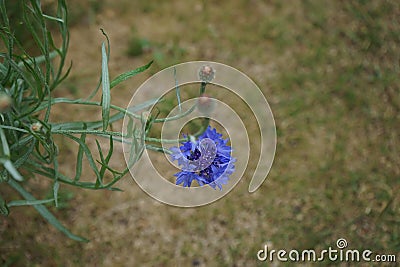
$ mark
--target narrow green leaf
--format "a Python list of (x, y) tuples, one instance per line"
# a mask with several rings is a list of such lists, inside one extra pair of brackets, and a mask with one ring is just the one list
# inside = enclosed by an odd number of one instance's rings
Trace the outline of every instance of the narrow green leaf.
[[(32, 206), (45, 218), (45, 219), (57, 229), (63, 233), (68, 237), (74, 240), (82, 242), (88, 242), (88, 240), (79, 236), (73, 234), (59, 222), (57, 218), (52, 214), (49, 211), (46, 207), (40, 204)], [(11, 179), (8, 182), (21, 196), (27, 200), (32, 201), (36, 201), (36, 199), (28, 192), (15, 181)]]
[(107, 158), (104, 158), (101, 147), (97, 139), (96, 140), (97, 148), (98, 148), (102, 166), (100, 170), (100, 177), (104, 177), (106, 169), (113, 170), (108, 165), (112, 155), (113, 151), (113, 139), (111, 135), (110, 136), (109, 147), (109, 151), (106, 157)]
[[(134, 113), (138, 111), (151, 106), (162, 101), (158, 98), (154, 98), (134, 106), (130, 107), (126, 110), (113, 105), (109, 107), (119, 111), (119, 112), (114, 115), (110, 117), (110, 124), (111, 120), (116, 121), (124, 117), (127, 112)], [(102, 103), (83, 100), (81, 99), (73, 100), (65, 98), (52, 98), (51, 101), (52, 105), (60, 103), (73, 104), (87, 105), (100, 106)], [(102, 126), (102, 121), (97, 121), (95, 122), (87, 122), (88, 125), (88, 129), (98, 128)], [(62, 123), (55, 123), (51, 125), (57, 125), (57, 129), (59, 129), (59, 125), (82, 125), (82, 122), (76, 122), (70, 123), (64, 122)], [(36, 110), (37, 111), (43, 110), (48, 106), (46, 102), (44, 106), (43, 102)], [(89, 126), (91, 123), (96, 124), (100, 123), (100, 126)], [(83, 126), (79, 126), (80, 130)]]
[(64, 21), (62, 19), (51, 16), (44, 14), (42, 14), (43, 17), (48, 19), (51, 20), (59, 22), (64, 23)]
[(160, 147), (152, 145), (146, 145), (146, 147), (145, 145), (146, 149), (151, 150), (158, 152), (161, 152), (165, 154), (172, 154), (172, 152), (170, 150), (162, 148), (163, 147)]
[(55, 203), (55, 205), (58, 209), (58, 193), (59, 187), (60, 185), (58, 181), (59, 175), (59, 167), (57, 157), (56, 155), (53, 160), (54, 172), (54, 180), (53, 191), (53, 195)]
[(64, 135), (78, 143), (82, 148), (83, 149), (87, 159), (88, 159), (89, 165), (95, 174), (96, 176), (96, 185), (98, 188), (101, 184), (101, 181), (102, 177), (100, 177), (99, 171), (93, 158), (92, 154), (90, 150), (84, 142), (82, 142), (82, 140), (72, 135), (68, 134), (64, 134)]
[(55, 200), (53, 199), (47, 199), (43, 200), (16, 200), (8, 202), (7, 205), (8, 208), (16, 206), (20, 206), (35, 205), (43, 204), (52, 202)]
[(17, 170), (9, 159), (0, 159), (0, 161), (11, 175), (15, 180), (19, 181), (23, 181), (23, 177), (21, 175)]
[(138, 144), (136, 136), (137, 134), (137, 129), (135, 124), (134, 127), (132, 131), (133, 133), (132, 141), (131, 141), (129, 154), (128, 167), (129, 168), (131, 168), (136, 161), (136, 153)]
[[(84, 150), (82, 146), (80, 144), (77, 156), (76, 167), (76, 171), (74, 181), (79, 181), (80, 177), (81, 177), (82, 169), (82, 162)], [(86, 135), (86, 133), (82, 133), (81, 138), (80, 138), (82, 143), (85, 143)], [(85, 125), (84, 126), (85, 128)]]
[(127, 138), (132, 138), (133, 136), (133, 127), (134, 123), (133, 119), (129, 116), (128, 117), (127, 133)]
[(106, 157), (105, 162), (108, 165), (109, 162), (113, 153), (113, 136), (110, 135), (109, 142), (109, 151)]
[(176, 95), (178, 103), (179, 111), (181, 112), (182, 110), (181, 105), (180, 90), (179, 85), (178, 87), (178, 82), (176, 73), (176, 69), (175, 67), (173, 68), (174, 72), (175, 86), (176, 91)]
[(140, 133), (141, 135), (139, 139), (139, 144), (137, 154), (137, 160), (140, 159), (145, 149), (146, 130), (146, 124), (144, 123), (142, 123), (142, 128)]
[[(96, 160), (98, 163), (102, 165), (102, 167), (106, 168), (105, 169), (110, 171), (114, 176), (114, 177), (117, 176), (121, 175), (123, 172), (116, 170), (112, 168), (108, 165), (107, 165), (102, 162), (98, 160)], [(105, 187), (107, 187), (106, 185)]]
[(103, 128), (104, 132), (108, 126), (109, 122), (110, 106), (111, 103), (110, 86), (108, 67), (108, 63), (107, 56), (106, 48), (104, 43), (102, 43), (102, 102), (102, 112)]
[(119, 84), (120, 83), (142, 72), (149, 68), (153, 62), (154, 61), (150, 61), (149, 63), (143, 66), (137, 68), (131, 71), (126, 72), (118, 76), (113, 80), (111, 82), (110, 87), (112, 88)]
[(105, 170), (104, 166), (105, 162), (101, 147), (97, 139), (95, 141), (98, 149), (101, 162), (101, 168), (99, 172), (101, 179), (101, 183), (102, 181), (102, 177), (103, 179), (106, 168)]
[[(44, 55), (41, 55), (27, 60), (26, 59), (26, 63), (32, 65), (36, 63), (36, 64), (40, 64), (46, 61), (44, 60), (46, 59)], [(49, 54), (49, 59), (51, 60), (55, 58), (58, 54), (57, 51), (51, 51)], [(18, 65), (19, 67), (24, 68), (24, 66), (25, 66), (23, 61), (22, 61), (18, 63)]]
[(19, 128), (11, 126), (4, 125), (0, 125), (0, 128), (5, 129), (7, 129), (20, 132), (25, 133), (29, 133), (29, 131)]
[(2, 145), (4, 156), (6, 156), (8, 159), (10, 156), (10, 151), (6, 137), (2, 128), (0, 128), (0, 137)]
[(100, 28), (100, 30), (105, 37), (107, 41), (107, 49), (108, 47), (107, 56), (108, 61), (110, 57), (110, 42), (109, 38), (107, 34), (104, 30), (105, 29)]
[(0, 2), (0, 10), (4, 24), (5, 27), (8, 28), (9, 28), (9, 20), (6, 12), (6, 8), (5, 1), (3, 0), (1, 1)]
[(58, 207), (58, 192), (60, 184), (59, 183), (57, 179), (54, 183), (53, 188), (53, 194), (54, 198), (55, 206)]

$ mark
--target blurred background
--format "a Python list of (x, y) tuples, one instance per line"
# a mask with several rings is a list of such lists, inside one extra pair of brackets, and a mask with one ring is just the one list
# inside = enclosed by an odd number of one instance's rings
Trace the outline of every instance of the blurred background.
[[(90, 243), (80, 243), (70, 240), (49, 225), (31, 208), (15, 208), (9, 217), (0, 219), (0, 260), (6, 266), (194, 266), (262, 266), (255, 254), (267, 244), (270, 249), (325, 249), (336, 246), (336, 239), (345, 238), (351, 249), (369, 249), (376, 253), (398, 254), (400, 250), (400, 94), (400, 1), (282, 1), (242, 0), (220, 1), (134, 1), (124, 0), (88, 1), (68, 0), (71, 40), (68, 59), (73, 61), (72, 73), (54, 94), (59, 97), (85, 97), (95, 88), (101, 71), (101, 43), (104, 39), (99, 28), (106, 30), (111, 42), (110, 72), (111, 78), (154, 60), (152, 68), (112, 91), (112, 102), (125, 108), (136, 88), (151, 75), (164, 68), (184, 61), (203, 60), (221, 62), (241, 70), (256, 82), (269, 102), (276, 121), (278, 142), (275, 160), (267, 180), (254, 194), (248, 194), (247, 188), (255, 166), (256, 155), (252, 156), (249, 168), (239, 185), (223, 199), (201, 208), (187, 209), (166, 206), (147, 196), (128, 175), (118, 185), (124, 192), (86, 191), (64, 186), (59, 190), (64, 200), (58, 209), (52, 208), (58, 218), (75, 233), (90, 239)], [(52, 115), (55, 120), (84, 116), (100, 119), (102, 111), (90, 112), (62, 106)], [(66, 159), (59, 167), (72, 176), (75, 167), (67, 158), (76, 154), (77, 148), (60, 140), (60, 152)], [(49, 187), (38, 179), (30, 179), (31, 191), (43, 194)], [(18, 8), (9, 7), (18, 23)], [(53, 1), (43, 1), (44, 8), (52, 9)], [(122, 154), (115, 164), (125, 165)]]

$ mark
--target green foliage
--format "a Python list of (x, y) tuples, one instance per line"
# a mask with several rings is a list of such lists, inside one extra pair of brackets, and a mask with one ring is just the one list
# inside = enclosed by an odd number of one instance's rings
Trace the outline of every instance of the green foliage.
[[(28, 0), (20, 2), (23, 23), (33, 42), (28, 48), (19, 37), (11, 24), (4, 0), (0, 4), (2, 25), (0, 31), (1, 42), (0, 47), (5, 51), (0, 53), (2, 60), (0, 64), (0, 84), (1, 120), (0, 131), (1, 147), (0, 162), (2, 166), (0, 173), (1, 186), (10, 186), (22, 196), (23, 200), (9, 200), (0, 196), (0, 210), (3, 215), (8, 215), (10, 207), (25, 205), (31, 205), (52, 225), (72, 239), (82, 241), (86, 240), (69, 232), (50, 212), (43, 204), (53, 202), (58, 208), (59, 190), (62, 183), (86, 189), (104, 189), (119, 190), (112, 186), (130, 170), (127, 166), (124, 170), (116, 170), (109, 166), (115, 140), (121, 142), (122, 132), (107, 131), (110, 124), (123, 118), (126, 113), (132, 113), (156, 103), (152, 100), (137, 107), (131, 107), (129, 111), (111, 104), (110, 89), (129, 78), (149, 68), (152, 63), (120, 75), (114, 80), (110, 81), (108, 70), (108, 52), (105, 44), (102, 45), (102, 98), (100, 102), (89, 100), (97, 93), (98, 87), (87, 100), (79, 99), (54, 98), (51, 93), (63, 82), (71, 69), (71, 65), (67, 67), (65, 63), (69, 40), (66, 4), (64, 0), (59, 0), (56, 13), (52, 15), (44, 13), (40, 1)], [(87, 106), (100, 106), (102, 111), (102, 121), (87, 121), (56, 123), (49, 120), (52, 107), (60, 103)], [(59, 169), (58, 148), (54, 139), (54, 135), (60, 135), (79, 145), (76, 163), (76, 177), (68, 177)], [(51, 198), (37, 200), (29, 191), (26, 180), (36, 175), (49, 178), (53, 182)], [(109, 139), (109, 150), (105, 158), (99, 142), (95, 140), (101, 160), (96, 161), (86, 141), (88, 134)], [(81, 181), (83, 158), (88, 160), (90, 167), (96, 178), (93, 182)], [(112, 175), (111, 181), (103, 181), (107, 169)], [(39, 51), (41, 55), (34, 57), (30, 51)], [(112, 109), (118, 111), (113, 115), (109, 115)], [(57, 28), (56, 32), (48, 29)], [(59, 37), (60, 43), (55, 42)]]
[[(71, 239), (79, 241), (88, 241), (83, 238), (73, 234), (59, 222), (44, 204), (54, 203), (57, 208), (66, 206), (59, 192), (62, 184), (67, 184), (76, 187), (96, 190), (100, 189), (121, 190), (113, 186), (129, 172), (129, 168), (139, 159), (145, 148), (161, 152), (169, 153), (159, 146), (160, 138), (148, 137), (153, 124), (181, 118), (194, 110), (195, 106), (173, 118), (159, 118), (158, 114), (145, 117), (135, 113), (164, 100), (154, 99), (126, 109), (113, 105), (111, 101), (111, 89), (130, 78), (148, 69), (152, 62), (133, 70), (121, 74), (111, 81), (108, 68), (110, 45), (108, 37), (102, 29), (107, 42), (101, 45), (101, 75), (98, 85), (86, 99), (73, 99), (53, 97), (52, 93), (67, 77), (73, 64), (66, 66), (66, 56), (69, 42), (68, 21), (68, 13), (65, 0), (58, 0), (56, 13), (51, 15), (42, 10), (40, 1), (32, 0), (25, 0), (20, 3), (22, 22), (26, 27), (22, 41), (10, 23), (9, 14), (4, 0), (0, 0), (2, 26), (0, 32), (2, 43), (0, 47), (6, 51), (0, 53), (2, 60), (0, 64), (0, 140), (2, 145), (0, 152), (0, 186), (9, 186), (22, 196), (23, 200), (10, 200), (0, 196), (0, 213), (7, 216), (11, 207), (28, 205), (33, 207), (52, 225)], [(70, 105), (95, 106), (101, 108), (102, 120), (98, 121), (53, 122), (49, 120), (53, 106), (61, 103)], [(70, 178), (59, 167), (59, 152), (55, 139), (55, 135), (60, 135), (69, 142), (75, 143), (79, 146), (76, 158), (75, 176)], [(110, 164), (114, 151), (114, 142), (123, 142), (124, 137), (128, 138), (131, 146), (129, 165), (122, 170), (114, 169)], [(38, 200), (29, 191), (28, 177), (47, 177), (52, 183), (50, 194)], [(127, 133), (109, 130), (111, 124), (124, 118), (125, 115), (129, 120)], [(94, 181), (82, 181), (84, 158), (88, 163), (91, 171), (95, 177)], [(95, 136), (96, 152), (88, 145), (87, 136)], [(109, 142), (106, 150), (96, 138), (101, 138)], [(101, 101), (91, 100), (101, 88)], [(27, 48), (24, 39), (32, 39), (32, 43)], [(199, 135), (208, 125), (203, 125), (198, 133)], [(110, 179), (104, 179), (108, 174), (112, 174)], [(94, 153), (99, 155), (100, 159), (95, 159)], [(139, 125), (135, 124), (134, 119), (139, 120)], [(39, 51), (39, 56), (31, 56)], [(177, 96), (179, 99), (179, 88), (177, 88)], [(146, 140), (152, 144), (145, 144)]]

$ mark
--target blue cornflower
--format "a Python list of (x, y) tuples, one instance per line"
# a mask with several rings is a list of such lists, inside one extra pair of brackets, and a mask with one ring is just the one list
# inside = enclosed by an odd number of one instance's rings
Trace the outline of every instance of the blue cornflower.
[(182, 143), (181, 148), (175, 147), (170, 148), (171, 153), (171, 159), (178, 162), (178, 165), (181, 166), (181, 171), (173, 175), (177, 177), (176, 182), (177, 185), (181, 184), (185, 187), (190, 187), (193, 180), (197, 181), (200, 186), (209, 185), (215, 189), (217, 187), (222, 190), (222, 184), (227, 184), (229, 177), (234, 171), (234, 163), (236, 160), (231, 155), (232, 150), (230, 146), (226, 145), (229, 139), (223, 139), (221, 134), (209, 126), (203, 134), (199, 136), (197, 140), (190, 140)]

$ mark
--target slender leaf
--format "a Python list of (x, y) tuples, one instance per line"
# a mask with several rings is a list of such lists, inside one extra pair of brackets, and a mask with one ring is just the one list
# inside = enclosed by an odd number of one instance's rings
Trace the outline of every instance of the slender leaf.
[[(53, 187), (53, 194), (54, 198), (55, 206), (58, 207), (58, 192), (60, 184), (59, 184), (58, 180), (59, 179), (55, 180)], [(55, 173), (58, 174), (57, 170)]]
[(23, 177), (22, 176), (17, 170), (9, 159), (0, 159), (0, 161), (11, 175), (15, 180), (19, 181), (23, 181)]
[(62, 19), (51, 16), (44, 14), (42, 14), (43, 17), (48, 19), (51, 20), (59, 22), (64, 23), (64, 21)]
[(99, 174), (101, 180), (99, 181), (102, 182), (102, 179), (104, 175), (105, 169), (103, 164), (106, 164), (103, 162), (105, 162), (101, 147), (97, 139), (95, 140), (99, 153), (100, 159), (102, 164), (101, 168), (99, 172), (100, 176)]
[[(106, 169), (112, 170), (113, 169), (108, 166), (113, 152), (113, 139), (111, 135), (110, 134), (109, 143), (109, 151), (105, 159), (100, 145), (97, 139), (95, 140), (99, 152), (102, 168), (101, 166), (100, 173), (100, 177), (104, 177), (104, 176)], [(112, 172), (114, 172), (113, 170)]]
[(7, 157), (8, 159), (10, 156), (10, 151), (6, 137), (2, 128), (0, 128), (0, 137), (2, 145), (3, 155)]
[(14, 131), (18, 131), (24, 133), (29, 133), (29, 131), (19, 128), (11, 126), (4, 125), (0, 125), (0, 128), (5, 129), (13, 130)]
[(103, 128), (104, 132), (107, 128), (109, 123), (110, 105), (111, 104), (110, 85), (108, 68), (108, 64), (106, 48), (104, 43), (102, 43), (102, 102), (102, 112)]
[[(82, 169), (82, 162), (84, 149), (82, 145), (80, 145), (79, 148), (77, 156), (76, 167), (76, 172), (75, 176), (74, 181), (79, 181), (80, 177), (81, 177)], [(85, 143), (86, 135), (86, 133), (82, 133), (81, 138), (80, 138), (82, 143)], [(84, 126), (85, 128), (85, 125)]]
[(110, 87), (112, 88), (116, 86), (120, 83), (142, 72), (149, 68), (153, 62), (154, 61), (150, 61), (149, 63), (143, 66), (137, 68), (131, 71), (121, 74), (111, 81)]
[(47, 199), (43, 200), (14, 200), (7, 203), (7, 206), (8, 208), (16, 206), (20, 206), (35, 205), (43, 204), (52, 202), (55, 200), (53, 199)]
[[(102, 127), (103, 121), (94, 121), (92, 122), (68, 122), (56, 123), (52, 123), (52, 130), (65, 129), (63, 130), (72, 129), (83, 129), (83, 125), (86, 124), (88, 129), (96, 129)], [(130, 113), (134, 113), (143, 109), (151, 106), (159, 102), (158, 99), (152, 99), (135, 106), (130, 107), (127, 109)], [(80, 104), (87, 104), (85, 103), (79, 103), (80, 100), (72, 100), (64, 98), (57, 98), (53, 100), (53, 104), (59, 103)], [(125, 116), (126, 112), (121, 111), (109, 117), (109, 123), (117, 121), (121, 119)], [(97, 105), (101, 105), (94, 102), (89, 102)], [(113, 108), (113, 105), (110, 106)]]
[[(44, 62), (45, 61), (45, 57), (44, 55), (40, 55), (40, 56), (35, 57), (27, 60), (26, 63), (32, 65), (36, 63), (36, 64), (40, 64)], [(49, 53), (49, 59), (53, 59), (58, 55), (57, 51), (53, 51)], [(24, 67), (24, 63), (19, 61), (18, 66), (22, 68)]]
[(80, 139), (72, 135), (68, 134), (64, 134), (64, 135), (78, 143), (82, 148), (83, 149), (87, 159), (88, 159), (89, 165), (92, 169), (96, 176), (96, 185), (98, 188), (101, 184), (101, 178), (99, 172), (99, 171), (94, 160), (91, 152), (87, 145)]
[(133, 119), (129, 116), (128, 117), (127, 133), (127, 138), (132, 138), (133, 136), (133, 127), (134, 123)]
[(174, 72), (175, 86), (176, 91), (176, 95), (178, 103), (179, 110), (180, 112), (182, 111), (181, 106), (180, 90), (180, 89), (178, 85), (178, 81), (176, 75), (177, 77), (176, 73), (176, 69), (175, 67), (173, 68)]
[(105, 29), (100, 28), (100, 30), (105, 37), (106, 38), (108, 51), (107, 52), (107, 60), (111, 59), (110, 58), (110, 42), (109, 38), (107, 34), (104, 30)]
[(105, 162), (108, 165), (109, 162), (113, 153), (113, 136), (110, 135), (109, 142), (109, 151), (106, 157)]

